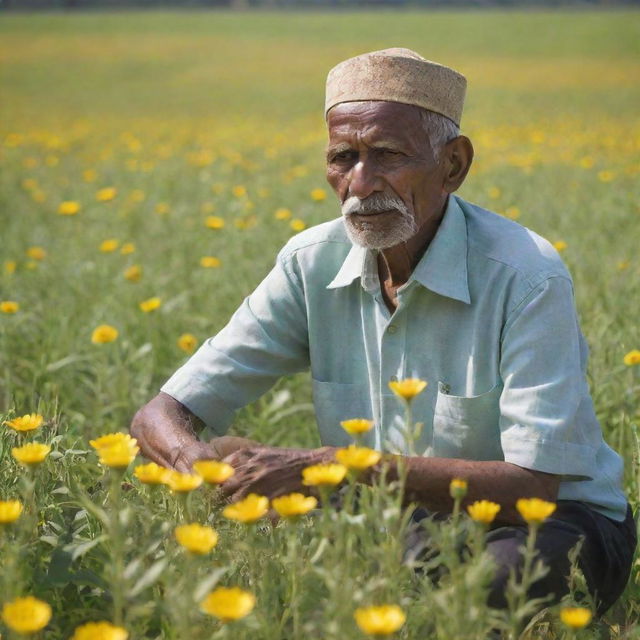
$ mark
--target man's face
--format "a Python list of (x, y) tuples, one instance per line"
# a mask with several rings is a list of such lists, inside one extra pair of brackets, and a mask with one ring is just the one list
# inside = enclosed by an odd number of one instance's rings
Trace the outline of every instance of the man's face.
[(444, 171), (435, 159), (417, 107), (393, 102), (357, 102), (339, 104), (330, 110), (328, 115), (327, 180), (339, 197), (347, 231), (352, 242), (366, 247), (381, 249), (395, 246), (410, 239), (425, 225), (437, 223), (447, 194), (443, 189)]

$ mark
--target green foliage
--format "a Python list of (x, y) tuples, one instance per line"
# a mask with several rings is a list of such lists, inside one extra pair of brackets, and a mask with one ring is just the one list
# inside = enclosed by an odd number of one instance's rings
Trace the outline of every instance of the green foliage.
[[(460, 195), (515, 219), (555, 242), (567, 242), (562, 254), (573, 275), (582, 328), (590, 347), (589, 383), (607, 441), (625, 457), (625, 486), (634, 506), (640, 503), (639, 425), (640, 367), (624, 365), (624, 354), (640, 347), (637, 301), (640, 297), (638, 178), (640, 159), (637, 13), (480, 13), (298, 14), (156, 13), (5, 16), (0, 24), (4, 99), (0, 104), (0, 222), (2, 226), (0, 301), (18, 301), (17, 313), (0, 313), (0, 406), (6, 419), (36, 410), (48, 419), (37, 438), (52, 443), (53, 452), (36, 474), (31, 513), (2, 531), (2, 597), (29, 592), (50, 602), (55, 611), (46, 638), (67, 638), (81, 622), (113, 617), (114, 598), (122, 600), (124, 620), (134, 638), (209, 638), (214, 632), (232, 638), (361, 638), (352, 617), (356, 606), (388, 601), (400, 604), (408, 615), (402, 638), (448, 638), (484, 638), (493, 626), (510, 627), (481, 606), (489, 568), (481, 552), (462, 565), (449, 545), (454, 536), (474, 536), (468, 522), (433, 528), (432, 537), (442, 550), (435, 562), (447, 575), (437, 587), (400, 561), (406, 518), (391, 487), (363, 491), (358, 512), (347, 508), (329, 517), (245, 528), (222, 520), (214, 492), (199, 489), (190, 506), (199, 521), (212, 523), (221, 535), (219, 544), (208, 558), (186, 558), (172, 537), (180, 506), (164, 489), (150, 489), (125, 475), (115, 507), (109, 500), (110, 482), (87, 443), (91, 437), (126, 429), (134, 412), (188, 356), (176, 344), (180, 335), (192, 332), (200, 343), (217, 332), (272, 265), (277, 251), (293, 233), (292, 218), (309, 226), (339, 215), (333, 199), (311, 199), (310, 190), (324, 186), (322, 88), (326, 71), (342, 58), (373, 48), (404, 45), (465, 72), (470, 83), (463, 127), (477, 148), (474, 166)], [(282, 380), (264, 398), (239, 413), (233, 431), (274, 445), (317, 446), (308, 376), (303, 374)], [(220, 629), (197, 608), (202, 596), (219, 584), (240, 584), (257, 595), (256, 609), (248, 618)], [(640, 576), (637, 559), (626, 594), (607, 616), (579, 637), (638, 638)], [(0, 499), (29, 495), (29, 484), (9, 453), (18, 437), (3, 427), (0, 436)], [(554, 610), (537, 620), (528, 637), (565, 637)], [(114, 343), (92, 344), (92, 331), (100, 324), (114, 325), (120, 334)], [(163, 300), (159, 309), (145, 314), (137, 305), (155, 295)], [(64, 200), (80, 203), (76, 216), (57, 213)], [(125, 279), (124, 270), (135, 264), (143, 268), (139, 282)], [(204, 226), (208, 215), (220, 216), (226, 224), (218, 231)], [(97, 201), (98, 189), (115, 187), (113, 200)], [(221, 259), (218, 269), (200, 266), (203, 255)], [(102, 241), (117, 238), (117, 251), (100, 252)], [(29, 247), (43, 247), (44, 259), (28, 256)], [(134, 253), (120, 253), (127, 241), (136, 244)], [(291, 210), (291, 218), (274, 215), (281, 207)], [(584, 590), (575, 574), (573, 596)]]

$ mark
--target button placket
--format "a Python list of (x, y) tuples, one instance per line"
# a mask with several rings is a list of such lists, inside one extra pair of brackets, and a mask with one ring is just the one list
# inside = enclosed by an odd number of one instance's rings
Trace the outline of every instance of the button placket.
[(393, 315), (393, 319), (387, 325), (382, 335), (380, 356), (381, 360), (381, 387), (380, 408), (381, 422), (385, 431), (391, 427), (397, 413), (397, 398), (389, 391), (389, 382), (396, 382), (403, 377), (404, 359), (403, 351), (405, 327), (405, 310), (399, 306)]

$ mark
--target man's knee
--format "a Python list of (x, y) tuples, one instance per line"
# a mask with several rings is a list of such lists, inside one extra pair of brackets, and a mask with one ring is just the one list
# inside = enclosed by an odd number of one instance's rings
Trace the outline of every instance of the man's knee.
[[(546, 574), (531, 584), (528, 590), (528, 598), (545, 598), (548, 604), (557, 603), (569, 590), (568, 581), (571, 565), (569, 554), (571, 550), (580, 540), (579, 533), (555, 528), (550, 522), (544, 531), (540, 530), (536, 543), (536, 560), (542, 561), (545, 567)], [(490, 532), (487, 538), (487, 549), (493, 558), (496, 565), (495, 573), (489, 589), (488, 605), (499, 609), (508, 607), (506, 595), (510, 579), (521, 580), (524, 561), (523, 549), (528, 535), (527, 527), (500, 527)]]

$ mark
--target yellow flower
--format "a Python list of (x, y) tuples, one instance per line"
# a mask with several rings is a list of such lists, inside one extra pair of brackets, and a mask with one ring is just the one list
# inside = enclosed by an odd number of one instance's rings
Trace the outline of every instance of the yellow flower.
[(134, 470), (134, 474), (139, 481), (145, 484), (150, 484), (155, 485), (160, 484), (164, 484), (165, 474), (169, 471), (165, 468), (153, 462), (150, 463), (136, 466)]
[(449, 488), (450, 495), (454, 499), (460, 499), (464, 498), (467, 493), (468, 485), (466, 479), (457, 478), (453, 478), (450, 483)]
[(343, 429), (348, 433), (352, 435), (356, 435), (361, 434), (367, 432), (373, 428), (374, 422), (371, 420), (360, 418), (356, 418), (343, 421), (340, 423)]
[(205, 268), (216, 268), (221, 266), (221, 262), (219, 258), (212, 256), (205, 256), (200, 259), (200, 265)]
[(394, 633), (403, 626), (406, 620), (406, 616), (402, 610), (398, 605), (383, 605), (359, 608), (353, 613), (358, 626), (363, 632), (369, 635), (389, 635)]
[(193, 335), (189, 333), (185, 333), (180, 336), (177, 341), (177, 344), (179, 348), (189, 354), (193, 352), (197, 346), (197, 338)]
[(227, 506), (222, 510), (222, 515), (229, 519), (245, 523), (250, 523), (255, 521), (264, 516), (268, 512), (269, 501), (267, 497), (258, 495), (254, 493), (250, 493), (247, 497), (242, 500)]
[(14, 260), (8, 260), (4, 262), (4, 269), (5, 273), (10, 274), (11, 274), (15, 273), (17, 266), (17, 262)]
[(233, 467), (227, 463), (214, 460), (198, 460), (193, 465), (193, 469), (197, 474), (201, 476), (204, 481), (209, 484), (219, 484), (224, 482), (229, 478), (234, 475), (235, 471)]
[(211, 527), (198, 524), (185, 524), (175, 528), (174, 534), (179, 544), (190, 552), (202, 555), (209, 553), (216, 545), (218, 541), (218, 533)]
[(62, 215), (71, 216), (76, 215), (80, 210), (80, 206), (79, 202), (75, 201), (63, 201), (58, 208), (58, 214)]
[(129, 636), (127, 631), (123, 628), (104, 621), (98, 622), (90, 622), (76, 628), (71, 640), (127, 640)]
[(114, 199), (117, 194), (117, 190), (113, 187), (108, 187), (100, 189), (96, 192), (96, 200), (100, 202), (108, 202)]
[(552, 514), (556, 508), (556, 504), (535, 497), (527, 499), (523, 498), (517, 500), (516, 507), (520, 514), (527, 523), (536, 525), (540, 524)]
[(409, 378), (402, 380), (389, 382), (389, 388), (398, 396), (408, 401), (412, 400), (417, 395), (423, 391), (427, 386), (427, 382), (423, 380), (415, 378)]
[(241, 198), (247, 195), (247, 191), (245, 187), (241, 185), (236, 185), (232, 187), (232, 194), (237, 198)]
[(125, 279), (131, 282), (137, 282), (141, 279), (142, 275), (142, 269), (139, 265), (135, 264), (126, 268), (123, 275)]
[(336, 450), (335, 456), (337, 461), (349, 469), (363, 470), (372, 466), (378, 463), (381, 457), (381, 452), (365, 447), (358, 447), (354, 445), (350, 445), (346, 448)]
[(595, 160), (590, 156), (585, 156), (580, 159), (579, 164), (582, 168), (588, 169), (592, 168), (595, 164)]
[(327, 195), (325, 190), (321, 188), (316, 188), (310, 191), (310, 193), (311, 199), (317, 202), (325, 200)]
[(95, 344), (104, 344), (112, 342), (116, 340), (118, 336), (118, 330), (113, 326), (104, 324), (96, 327), (92, 333), (91, 342)]
[(212, 229), (220, 229), (224, 228), (225, 224), (224, 219), (218, 216), (208, 216), (205, 220), (205, 227)]
[(132, 438), (128, 441), (122, 440), (109, 446), (98, 447), (97, 451), (100, 463), (111, 468), (121, 469), (127, 467), (135, 458), (139, 450), (136, 440)]
[(99, 246), (100, 252), (108, 253), (113, 252), (119, 247), (119, 240), (111, 238), (113, 239), (108, 239), (103, 241)]
[(272, 506), (279, 515), (283, 517), (293, 517), (303, 515), (314, 509), (317, 505), (317, 499), (312, 496), (306, 496), (297, 492), (272, 499)]
[(218, 587), (205, 598), (201, 604), (201, 610), (206, 613), (216, 617), (224, 622), (234, 621), (242, 618), (249, 614), (253, 609), (255, 605), (255, 596), (251, 593), (243, 590), (237, 587), (230, 588)]
[(629, 268), (630, 264), (630, 260), (622, 260), (624, 261), (619, 261), (617, 264), (617, 268), (620, 270), (624, 270)]
[(487, 188), (487, 193), (490, 198), (495, 199), (499, 198), (501, 194), (501, 189), (495, 186), (494, 186)]
[(14, 418), (13, 420), (3, 422), (8, 426), (17, 431), (29, 431), (37, 429), (43, 424), (44, 420), (43, 416), (35, 413), (27, 414), (20, 417)]
[(2, 611), (2, 618), (6, 625), (12, 630), (20, 634), (30, 634), (35, 633), (46, 627), (51, 617), (52, 613), (50, 605), (31, 596), (17, 598), (10, 602), (4, 603)]
[(563, 624), (573, 629), (580, 629), (586, 627), (592, 619), (592, 613), (589, 609), (582, 607), (565, 607), (560, 610), (560, 617)]
[(83, 180), (86, 182), (94, 182), (97, 178), (97, 173), (95, 170), (91, 169), (87, 169), (82, 172)]
[(28, 248), (26, 252), (27, 257), (31, 258), (31, 259), (40, 261), (45, 259), (48, 253), (41, 247), (37, 246), (33, 246)]
[(7, 314), (13, 314), (18, 312), (20, 307), (18, 302), (13, 301), (2, 301), (0, 304), (0, 312)]
[(168, 213), (169, 213), (170, 208), (168, 204), (166, 203), (161, 202), (156, 204), (155, 209), (155, 213), (159, 215), (164, 215)]
[(623, 359), (625, 365), (629, 366), (640, 365), (640, 350), (635, 349), (630, 351), (626, 354)]
[(286, 208), (279, 208), (274, 212), (274, 217), (278, 220), (287, 220), (291, 218), (292, 217), (292, 213), (290, 209)]
[(135, 252), (136, 248), (134, 243), (128, 242), (123, 244), (119, 252), (123, 255), (128, 255), (134, 252)]
[(519, 208), (515, 206), (510, 206), (512, 207), (508, 207), (505, 211), (505, 216), (510, 219), (514, 220), (520, 217), (520, 212)]
[(252, 216), (247, 216), (243, 218), (239, 218), (234, 221), (236, 228), (243, 230), (247, 230), (253, 228), (257, 223), (257, 219), (255, 215), (250, 215)]
[(136, 442), (129, 434), (118, 432), (114, 432), (89, 441), (89, 444), (96, 450), (109, 447), (121, 443), (126, 443), (124, 444), (135, 446)]
[(153, 297), (139, 303), (139, 307), (142, 311), (146, 313), (151, 312), (157, 309), (161, 306), (161, 298), (157, 297)]
[(615, 177), (615, 173), (611, 171), (607, 170), (603, 170), (599, 172), (598, 173), (598, 179), (603, 182), (609, 182), (613, 181)]
[(196, 474), (183, 473), (173, 470), (167, 470), (164, 476), (164, 482), (174, 493), (185, 493), (193, 490), (199, 487), (203, 481), (202, 477)]
[(143, 202), (145, 199), (146, 195), (144, 191), (139, 189), (134, 189), (129, 195), (130, 200), (133, 202)]
[(553, 247), (559, 252), (563, 251), (564, 250), (568, 247), (568, 244), (564, 241), (559, 241), (553, 242)]
[(468, 506), (467, 510), (470, 516), (474, 521), (489, 525), (495, 518), (501, 507), (499, 504), (486, 500), (479, 500)]
[(0, 501), (0, 524), (7, 524), (16, 521), (20, 516), (23, 510), (23, 506), (21, 502), (17, 500), (10, 500), (6, 501)]
[(32, 443), (28, 443), (20, 447), (12, 448), (12, 456), (20, 463), (26, 466), (32, 465), (36, 465), (44, 461), (51, 450), (50, 446), (45, 444), (33, 442)]
[(294, 231), (298, 232), (303, 231), (306, 227), (306, 225), (304, 221), (300, 219), (297, 218), (290, 221), (290, 228)]
[(347, 469), (343, 464), (323, 463), (304, 468), (302, 472), (304, 486), (315, 486), (319, 485), (326, 486), (338, 485), (345, 477)]

